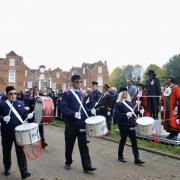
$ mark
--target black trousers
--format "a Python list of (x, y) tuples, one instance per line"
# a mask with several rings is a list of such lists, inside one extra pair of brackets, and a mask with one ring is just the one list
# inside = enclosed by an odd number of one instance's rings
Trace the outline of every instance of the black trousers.
[(135, 128), (134, 126), (123, 126), (118, 125), (119, 127), (121, 139), (120, 140), (118, 152), (118, 158), (123, 157), (123, 155), (124, 145), (126, 144), (126, 140), (128, 136), (129, 136), (129, 137), (131, 141), (133, 154), (134, 154), (134, 158), (135, 160), (139, 158), (139, 154), (137, 145), (137, 141), (136, 137)]
[(108, 117), (107, 113), (108, 111), (106, 109), (102, 108), (100, 108), (99, 115), (105, 116), (106, 120), (106, 123), (108, 131), (111, 131), (112, 115), (110, 114)]
[(44, 128), (43, 124), (39, 124), (39, 131), (42, 143), (42, 146), (45, 142), (44, 133)]
[(2, 135), (2, 144), (3, 160), (4, 167), (6, 170), (10, 170), (11, 166), (11, 151), (13, 143), (14, 141), (15, 147), (15, 148), (17, 159), (18, 164), (21, 175), (23, 175), (27, 170), (27, 163), (26, 158), (21, 146), (17, 145), (16, 142), (15, 137), (7, 137)]
[[(65, 155), (66, 161), (65, 163), (69, 165), (72, 164), (72, 155), (75, 142), (76, 138), (78, 139), (78, 145), (80, 153), (82, 165), (84, 170), (85, 170), (90, 167), (91, 167), (91, 159), (89, 154), (89, 150), (87, 145), (86, 142), (87, 142), (86, 137), (86, 132), (82, 130), (85, 130), (85, 125), (82, 126), (66, 125), (65, 130)], [(81, 132), (82, 131), (84, 132)]]
[(107, 116), (109, 115), (104, 116), (106, 117), (106, 122), (108, 130), (111, 131), (111, 130), (112, 116), (111, 115)]

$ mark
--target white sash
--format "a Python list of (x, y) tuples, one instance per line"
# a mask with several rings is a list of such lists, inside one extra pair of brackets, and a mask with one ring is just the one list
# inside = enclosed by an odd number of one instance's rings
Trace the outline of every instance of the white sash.
[(71, 89), (70, 90), (73, 94), (79, 103), (80, 105), (87, 117), (89, 117), (84, 107), (83, 106), (83, 105), (79, 97), (74, 91), (75, 90)]
[(135, 115), (133, 108), (130, 107), (125, 101), (124, 99), (122, 102), (133, 114), (137, 119), (136, 113)]
[(22, 124), (23, 123), (25, 122), (23, 120), (17, 111), (14, 107), (10, 102), (9, 100), (6, 100), (7, 105), (9, 106), (10, 110), (14, 111), (13, 112)]
[(105, 95), (109, 92), (108, 91), (104, 93), (103, 93), (96, 103), (95, 103), (94, 107), (96, 107), (99, 103), (102, 98), (106, 96)]

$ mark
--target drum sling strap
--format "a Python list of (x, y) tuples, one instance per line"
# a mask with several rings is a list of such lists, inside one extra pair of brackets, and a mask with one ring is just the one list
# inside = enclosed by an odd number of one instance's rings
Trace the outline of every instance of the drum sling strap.
[(72, 88), (71, 91), (79, 103), (81, 108), (82, 108), (87, 117), (89, 117), (81, 101), (79, 97), (74, 91)]
[[(34, 147), (31, 143), (30, 146), (32, 150), (32, 155), (35, 157), (31, 157), (30, 155), (25, 148), (25, 145), (23, 145), (21, 146), (23, 150), (23, 151), (28, 159), (32, 160), (37, 159), (40, 157), (42, 150), (41, 139), (38, 143), (38, 150), (37, 154), (34, 150)], [(17, 111), (14, 107), (10, 102), (9, 100), (6, 100), (6, 102), (10, 109), (11, 112), (11, 109), (21, 123), (24, 124), (24, 121), (23, 120)]]
[(135, 114), (133, 109), (123, 100), (122, 102), (133, 114), (136, 118), (137, 118), (136, 114)]
[(14, 107), (10, 102), (9, 100), (6, 100), (7, 105), (9, 106), (10, 110), (14, 111), (13, 112), (21, 123), (24, 123), (23, 119), (21, 117), (17, 111)]

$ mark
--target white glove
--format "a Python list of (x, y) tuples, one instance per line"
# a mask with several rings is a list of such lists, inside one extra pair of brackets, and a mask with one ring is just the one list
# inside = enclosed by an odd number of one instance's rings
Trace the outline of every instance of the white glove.
[(30, 108), (26, 106), (25, 105), (25, 110), (29, 111)]
[(10, 116), (4, 116), (3, 121), (7, 122), (6, 123), (7, 125), (10, 120)]
[(161, 105), (160, 111), (163, 112), (164, 111), (164, 107), (162, 106)]
[(127, 112), (126, 115), (128, 118), (128, 119), (133, 116), (133, 112)]
[(91, 114), (94, 115), (96, 115), (96, 109), (94, 108), (91, 109)]
[(80, 112), (76, 112), (75, 115), (76, 120), (77, 119), (81, 119), (81, 113)]
[(107, 115), (110, 116), (111, 112), (109, 111), (108, 110)]
[(33, 117), (33, 113), (29, 113), (27, 117), (27, 119), (32, 119)]
[(179, 126), (180, 124), (180, 119), (176, 119), (176, 122)]
[(140, 111), (140, 115), (141, 113), (143, 116), (144, 112), (144, 109), (141, 109)]

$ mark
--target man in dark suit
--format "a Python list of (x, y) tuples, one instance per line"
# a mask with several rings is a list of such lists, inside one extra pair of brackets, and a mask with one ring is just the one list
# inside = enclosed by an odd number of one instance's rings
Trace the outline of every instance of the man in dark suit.
[[(86, 104), (84, 102), (85, 95), (84, 94), (80, 89), (81, 79), (79, 75), (74, 75), (71, 77), (72, 85), (72, 89), (69, 90), (63, 94), (61, 104), (63, 119), (65, 122), (65, 156), (66, 160), (64, 168), (70, 171), (72, 162), (73, 162), (72, 157), (73, 148), (75, 143), (76, 137), (78, 140), (78, 144), (82, 163), (83, 169), (85, 173), (89, 173), (96, 170), (96, 168), (91, 167), (91, 159), (89, 154), (89, 150), (87, 145), (86, 134), (86, 127), (85, 120), (87, 117), (87, 113), (90, 114), (95, 114), (95, 113), (94, 109), (90, 110), (86, 108)], [(80, 104), (80, 100), (83, 105), (85, 112), (83, 109), (81, 105)]]
[(103, 87), (103, 95), (101, 97), (99, 102), (97, 106), (100, 110), (99, 109), (99, 114), (106, 117), (106, 122), (108, 130), (108, 134), (112, 134), (111, 128), (112, 114), (112, 97), (110, 93), (109, 92), (110, 86), (106, 84)]
[(94, 108), (99, 99), (101, 95), (101, 93), (98, 89), (98, 82), (96, 81), (92, 81), (92, 92), (89, 98), (89, 104), (88, 108), (90, 109)]
[(149, 70), (147, 73), (147, 74), (149, 77), (149, 78), (146, 82), (147, 96), (151, 96), (152, 97), (148, 97), (147, 102), (147, 111), (150, 112), (150, 116), (154, 118), (154, 119), (158, 119), (159, 103), (160, 103), (161, 89), (160, 82), (158, 78), (156, 78), (156, 74), (155, 74), (154, 70)]
[(3, 157), (3, 161), (5, 172), (4, 170), (4, 175), (6, 176), (10, 175), (11, 161), (11, 151), (13, 143), (14, 141), (16, 153), (18, 165), (19, 167), (22, 179), (25, 179), (31, 175), (28, 171), (27, 168), (27, 163), (26, 158), (21, 146), (17, 145), (15, 138), (15, 128), (22, 123), (20, 119), (16, 115), (13, 110), (10, 109), (15, 108), (15, 111), (19, 114), (22, 119), (25, 119), (27, 116), (26, 111), (22, 102), (17, 100), (16, 99), (16, 91), (14, 87), (12, 86), (7, 86), (6, 89), (7, 100), (2, 102), (1, 102), (0, 106), (1, 126), (2, 143)]

